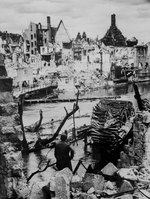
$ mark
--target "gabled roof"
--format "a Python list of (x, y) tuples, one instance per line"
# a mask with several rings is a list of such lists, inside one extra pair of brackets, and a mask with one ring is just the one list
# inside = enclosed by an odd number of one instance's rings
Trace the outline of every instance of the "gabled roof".
[(57, 28), (57, 32), (59, 29), (61, 24), (62, 24), (67, 34), (69, 39), (71, 40), (68, 32), (62, 20), (61, 19)]

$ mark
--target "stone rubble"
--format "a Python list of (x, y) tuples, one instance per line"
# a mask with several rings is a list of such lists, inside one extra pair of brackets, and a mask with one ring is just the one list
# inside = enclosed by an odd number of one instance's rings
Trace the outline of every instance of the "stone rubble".
[[(129, 140), (129, 142), (124, 146), (123, 153), (120, 153), (120, 158), (118, 159), (118, 163), (117, 168), (113, 163), (109, 162), (103, 169), (102, 167), (100, 174), (86, 173), (83, 177), (76, 175), (73, 176), (72, 172), (67, 168), (66, 168), (61, 171), (56, 172), (53, 177), (49, 177), (47, 181), (42, 182), (38, 182), (29, 189), (26, 185), (25, 177), (23, 177), (21, 161), (22, 157), (20, 151), (17, 150), (13, 143), (7, 142), (3, 142), (3, 158), (8, 160), (7, 162), (1, 160), (3, 168), (7, 168), (7, 170), (3, 170), (4, 173), (8, 171), (7, 186), (7, 197), (14, 199), (19, 196), (25, 199), (46, 199), (50, 198), (61, 199), (97, 199), (101, 198), (128, 199), (139, 199), (149, 197), (150, 193), (150, 167), (147, 167), (150, 163), (147, 158), (150, 152), (149, 147), (145, 148), (145, 145), (147, 141), (147, 136), (149, 136), (150, 130), (143, 124), (142, 119), (142, 115), (138, 114), (134, 119), (133, 130), (133, 140)], [(3, 188), (1, 192), (6, 192), (6, 187), (1, 187)], [(4, 184), (3, 178), (0, 178), (0, 183)], [(139, 151), (143, 151), (140, 154)], [(23, 179), (20, 181), (17, 179)], [(16, 165), (17, 159), (18, 161)]]
[[(29, 190), (26, 179), (23, 173), (23, 169), (21, 149), (21, 141), (18, 137), (18, 135), (22, 135), (21, 127), (16, 103), (13, 100), (11, 79), (6, 78), (0, 76), (1, 83), (0, 92), (0, 199), (46, 199), (50, 198), (61, 199), (96, 199), (100, 198), (127, 199), (139, 199), (150, 198), (150, 147), (149, 143), (150, 133), (149, 123), (150, 114), (147, 112), (140, 112), (134, 117), (133, 126), (133, 140), (130, 140), (124, 147), (123, 151), (120, 152), (120, 156), (117, 167), (112, 163), (110, 162), (102, 169), (100, 174), (86, 173), (82, 178), (78, 176), (73, 176), (72, 172), (67, 168), (57, 172), (53, 177), (48, 177), (47, 181), (39, 182), (35, 183)], [(9, 84), (5, 84), (7, 80)]]
[[(149, 118), (150, 114), (146, 113), (139, 113), (134, 117), (133, 130), (133, 140), (129, 140), (129, 142), (125, 145), (123, 150), (120, 154), (120, 159), (118, 159), (118, 164), (116, 168), (112, 163), (108, 163), (101, 171), (103, 178), (101, 181), (97, 181), (97, 186), (102, 187), (101, 191), (97, 192), (92, 185), (92, 181), (94, 174), (92, 174), (92, 179), (90, 174), (86, 174), (88, 178), (86, 189), (85, 188), (85, 184), (83, 178), (80, 183), (80, 190), (76, 187), (71, 187), (73, 194), (73, 198), (88, 198), (90, 196), (94, 194), (97, 198), (103, 198), (126, 199), (131, 199), (135, 198), (137, 199), (146, 198), (150, 198), (150, 166), (149, 168), (150, 163), (149, 158), (150, 148), (148, 143), (146, 143), (150, 134), (150, 128), (147, 129), (146, 116), (144, 115), (148, 115), (147, 118)], [(111, 178), (108, 181), (108, 175)], [(87, 194), (84, 193), (84, 197), (83, 196), (83, 191)], [(114, 178), (112, 179), (112, 175)], [(104, 177), (107, 176), (107, 178)]]
[(26, 199), (29, 195), (29, 190), (28, 188), (26, 179), (23, 173), (23, 164), (21, 150), (21, 141), (18, 137), (18, 133), (22, 137), (22, 133), (20, 121), (18, 113), (18, 106), (16, 101), (15, 103), (13, 99), (12, 88), (12, 79), (7, 77), (7, 74), (3, 75), (2, 71), (5, 71), (4, 60), (3, 56), (4, 55), (0, 54), (0, 80), (1, 84), (0, 89), (0, 199), (14, 199), (21, 198)]

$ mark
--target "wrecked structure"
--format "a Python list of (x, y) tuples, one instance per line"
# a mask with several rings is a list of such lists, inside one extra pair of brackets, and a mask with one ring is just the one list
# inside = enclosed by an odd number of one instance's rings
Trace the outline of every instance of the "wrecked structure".
[(107, 32), (103, 38), (100, 40), (107, 46), (116, 46), (121, 47), (126, 46), (126, 40), (121, 31), (117, 28), (116, 23), (116, 18), (115, 14), (112, 14), (111, 17), (111, 25)]
[[(145, 44), (138, 44), (138, 40), (134, 37), (130, 39), (126, 39), (118, 28), (116, 24), (116, 18), (115, 14), (111, 14), (111, 25), (104, 37), (100, 40), (101, 44), (102, 53), (103, 65), (103, 70), (108, 77), (116, 82), (120, 80), (121, 80), (121, 84), (123, 82), (127, 83), (128, 81), (131, 82), (134, 80), (135, 82), (139, 82), (150, 81), (150, 75), (149, 70), (150, 72), (149, 61), (149, 43)], [(109, 62), (106, 62), (106, 56), (108, 60), (109, 58)]]
[(45, 61), (56, 60), (56, 62), (60, 59), (65, 59), (66, 57), (71, 55), (72, 44), (71, 41), (70, 37), (66, 28), (62, 20), (60, 22), (58, 26), (59, 27), (53, 27), (51, 24), (51, 20), (50, 16), (47, 16), (47, 26), (42, 26), (41, 22), (37, 24), (36, 23), (30, 22), (28, 29), (25, 30), (23, 34), (24, 42), (24, 53), (28, 60), (30, 57), (31, 62), (34, 63), (35, 61), (36, 55), (39, 53)]
[(112, 154), (114, 149), (115, 151), (121, 143), (122, 144), (125, 138), (128, 137), (129, 132), (132, 128), (132, 117), (134, 114), (134, 109), (132, 103), (129, 101), (115, 100), (111, 100), (103, 98), (93, 109), (93, 111), (91, 121), (91, 129), (90, 131), (91, 137), (94, 143), (92, 144), (95, 144), (107, 152), (108, 151)]

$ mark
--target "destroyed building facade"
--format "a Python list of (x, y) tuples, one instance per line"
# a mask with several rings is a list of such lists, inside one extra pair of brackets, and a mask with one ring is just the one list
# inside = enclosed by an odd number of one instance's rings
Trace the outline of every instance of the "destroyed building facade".
[[(36, 54), (41, 54), (42, 58), (47, 61), (54, 59), (55, 54), (61, 54), (60, 58), (64, 55), (68, 56), (69, 53), (71, 53), (72, 44), (71, 41), (69, 34), (62, 20), (60, 20), (60, 22), (58, 26), (54, 28), (51, 24), (51, 20), (50, 16), (47, 16), (47, 26), (43, 26), (40, 22), (38, 24), (31, 22), (30, 21), (29, 27), (25, 30), (23, 34), (24, 42), (24, 53), (27, 57), (32, 59), (33, 61), (34, 59)], [(56, 60), (57, 58), (59, 56), (56, 56)]]

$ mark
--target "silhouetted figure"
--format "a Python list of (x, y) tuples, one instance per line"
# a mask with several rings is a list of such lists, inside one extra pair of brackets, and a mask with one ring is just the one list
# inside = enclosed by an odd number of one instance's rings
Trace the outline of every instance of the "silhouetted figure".
[(72, 171), (71, 159), (72, 160), (74, 156), (74, 151), (68, 144), (67, 142), (66, 144), (67, 136), (65, 132), (63, 135), (62, 133), (60, 140), (61, 138), (61, 141), (57, 143), (56, 144), (54, 153), (56, 160), (56, 165), (59, 171), (60, 170), (61, 170), (67, 167)]
[(135, 94), (134, 96), (137, 101), (139, 110), (141, 111), (144, 110), (143, 105), (139, 91), (137, 86), (134, 82), (133, 85), (133, 86)]

